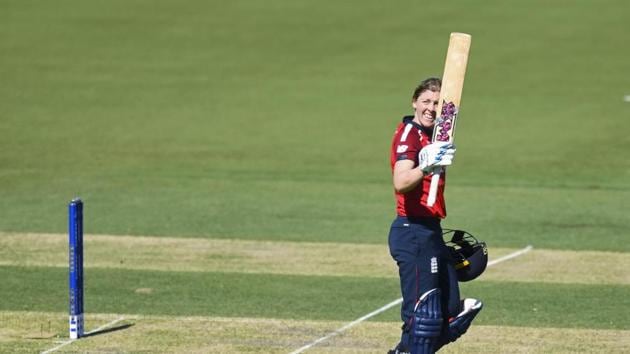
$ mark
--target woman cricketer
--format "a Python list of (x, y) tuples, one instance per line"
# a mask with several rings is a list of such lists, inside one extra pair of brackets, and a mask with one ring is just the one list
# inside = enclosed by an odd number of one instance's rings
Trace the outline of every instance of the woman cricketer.
[[(466, 302), (472, 305), (464, 309), (460, 297), (457, 277), (451, 257), (442, 236), (441, 219), (446, 217), (444, 194), (446, 175), (442, 167), (451, 165), (456, 149), (451, 143), (440, 142), (432, 143), (433, 128), (436, 122), (441, 82), (439, 78), (427, 78), (415, 89), (412, 98), (413, 116), (405, 116), (395, 131), (391, 149), (391, 164), (396, 201), (397, 216), (391, 226), (389, 237), (390, 254), (398, 264), (402, 297), (401, 316), (403, 323), (401, 341), (390, 353), (409, 353), (420, 354), (433, 353), (446, 344), (455, 340), (465, 332), (476, 314), (482, 309), (481, 301)], [(427, 205), (431, 176), (436, 171), (443, 171), (439, 182), (436, 201), (432, 207)]]

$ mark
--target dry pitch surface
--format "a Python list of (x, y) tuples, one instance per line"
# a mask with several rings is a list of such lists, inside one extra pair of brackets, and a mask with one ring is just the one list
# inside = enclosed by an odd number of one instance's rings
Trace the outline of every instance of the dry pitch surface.
[[(66, 338), (67, 326), (65, 313), (31, 312), (0, 312), (0, 347), (27, 352), (39, 352), (55, 348), (55, 352), (119, 352), (142, 353), (169, 352), (214, 353), (233, 352), (289, 353), (344, 326), (348, 322), (210, 317), (145, 316), (122, 314), (86, 314), (87, 331), (109, 324), (92, 335), (78, 341), (68, 342)], [(96, 235), (85, 235), (86, 267), (97, 268), (142, 269), (169, 271), (213, 271), (313, 275), (357, 275), (375, 277), (396, 277), (396, 269), (384, 246), (322, 243), (265, 242)], [(446, 353), (563, 353), (586, 352), (617, 353), (630, 352), (630, 331), (552, 328), (474, 326), (467, 335), (442, 351)], [(535, 249), (513, 261), (506, 261), (488, 269), (483, 279), (502, 280), (596, 284), (630, 284), (630, 276), (622, 266), (630, 263), (630, 254), (609, 252), (572, 252)], [(67, 235), (47, 234), (20, 234), (0, 233), (0, 265), (67, 267)], [(381, 353), (397, 340), (398, 332), (397, 323), (366, 321), (309, 349), (306, 353)], [(516, 251), (511, 249), (490, 249), (492, 259)], [(150, 292), (154, 289), (138, 288), (137, 292)], [(344, 257), (349, 251), (358, 256), (352, 258)]]
[[(65, 345), (54, 352), (141, 353), (232, 353), (236, 352), (261, 353), (288, 353), (343, 326), (344, 322), (306, 321), (263, 319), (149, 316), (128, 316), (99, 333)], [(468, 333), (457, 342), (445, 348), (443, 353), (574, 353), (579, 352), (624, 353), (630, 349), (630, 331), (551, 328), (538, 329), (534, 328), (486, 326), (473, 326)], [(54, 313), (11, 312), (2, 314), (3, 324), (0, 330), (0, 345), (19, 341), (24, 352), (34, 352), (51, 349), (67, 341), (63, 338), (56, 338), (56, 333), (62, 333), (66, 331), (65, 313)], [(342, 334), (309, 349), (304, 353), (380, 353), (397, 339), (397, 326), (390, 322), (374, 322), (368, 321), (351, 328)], [(107, 324), (120, 318), (119, 314), (89, 314), (86, 320), (88, 324)]]

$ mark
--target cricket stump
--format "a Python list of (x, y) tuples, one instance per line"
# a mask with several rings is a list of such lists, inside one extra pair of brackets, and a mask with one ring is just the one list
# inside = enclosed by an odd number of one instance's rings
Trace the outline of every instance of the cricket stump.
[(70, 202), (68, 207), (69, 217), (69, 337), (72, 339), (78, 339), (84, 335), (84, 313), (83, 302), (84, 298), (83, 279), (83, 203), (79, 198), (75, 198)]

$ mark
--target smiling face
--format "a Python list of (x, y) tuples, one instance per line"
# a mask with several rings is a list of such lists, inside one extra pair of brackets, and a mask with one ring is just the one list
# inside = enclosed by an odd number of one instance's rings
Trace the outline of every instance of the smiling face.
[(430, 128), (434, 126), (436, 117), (436, 112), (439, 101), (439, 91), (425, 90), (418, 96), (416, 100), (412, 101), (412, 105), (414, 109), (414, 121), (419, 124), (425, 127)]

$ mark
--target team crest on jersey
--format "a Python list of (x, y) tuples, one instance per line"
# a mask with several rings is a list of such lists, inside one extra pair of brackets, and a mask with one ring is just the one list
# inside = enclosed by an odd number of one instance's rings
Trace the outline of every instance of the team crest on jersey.
[(408, 145), (398, 145), (397, 149), (397, 153), (403, 153), (407, 151), (408, 149)]

